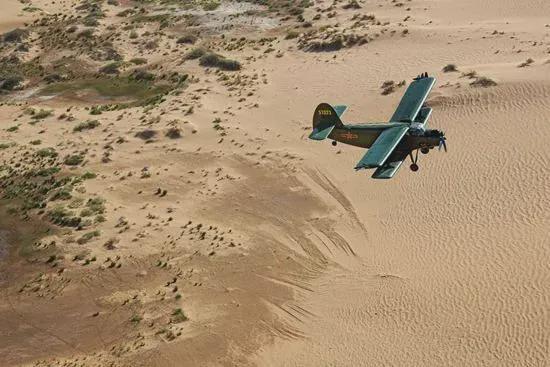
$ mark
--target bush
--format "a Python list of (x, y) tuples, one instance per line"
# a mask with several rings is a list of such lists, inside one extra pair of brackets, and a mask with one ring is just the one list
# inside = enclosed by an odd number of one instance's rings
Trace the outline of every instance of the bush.
[(31, 119), (36, 120), (41, 120), (46, 118), (52, 115), (54, 111), (50, 110), (45, 110), (41, 109), (39, 112), (33, 111), (32, 114)]
[(44, 149), (39, 149), (35, 154), (39, 157), (44, 158), (49, 157), (54, 158), (58, 156), (58, 154), (55, 150), (54, 148), (42, 148)]
[(27, 37), (29, 32), (26, 30), (18, 28), (4, 34), (2, 38), (4, 42), (8, 42), (13, 43), (20, 42), (25, 38)]
[(497, 85), (497, 83), (491, 79), (486, 77), (479, 77), (474, 81), (470, 83), (471, 86), (476, 87), (483, 87), (485, 88), (495, 86)]
[(66, 157), (64, 161), (65, 164), (71, 166), (75, 166), (80, 164), (84, 161), (84, 157), (81, 155), (77, 154), (75, 155), (71, 155)]
[(449, 64), (445, 66), (444, 66), (442, 70), (442, 71), (446, 73), (451, 72), (457, 72), (458, 70), (456, 65), (454, 64)]
[(174, 127), (173, 127), (169, 129), (168, 130), (165, 135), (167, 137), (171, 139), (176, 139), (181, 138), (182, 134), (181, 133), (181, 129)]
[(156, 130), (146, 129), (135, 134), (135, 136), (141, 139), (145, 140), (149, 140), (156, 136), (157, 134)]
[(197, 59), (203, 56), (206, 52), (207, 51), (202, 48), (194, 48), (185, 55), (184, 58), (189, 60), (196, 59)]
[(176, 41), (178, 44), (193, 44), (196, 42), (197, 38), (195, 35), (191, 34), (187, 34), (182, 36)]
[(87, 120), (89, 121), (82, 122), (73, 128), (73, 132), (81, 132), (81, 131), (93, 129), (99, 126), (100, 126), (100, 122), (96, 120)]
[(112, 62), (100, 68), (99, 71), (100, 73), (109, 74), (119, 74), (120, 70), (119, 72), (120, 63), (118, 62)]
[(199, 62), (200, 66), (211, 67), (216, 67), (223, 70), (233, 71), (240, 70), (241, 66), (239, 62), (234, 60), (227, 59), (220, 55), (213, 53), (209, 52), (200, 57)]
[(188, 318), (185, 314), (181, 308), (177, 308), (172, 312), (172, 316), (173, 316), (172, 320), (174, 323), (178, 323), (183, 322), (188, 320)]
[(21, 83), (24, 79), (20, 76), (16, 75), (13, 75), (9, 76), (0, 76), (0, 90), (11, 91), (15, 89), (20, 86)]

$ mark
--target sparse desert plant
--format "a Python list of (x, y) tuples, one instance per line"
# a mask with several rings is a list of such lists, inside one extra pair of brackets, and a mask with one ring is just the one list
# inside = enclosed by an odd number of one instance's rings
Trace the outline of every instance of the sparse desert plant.
[(49, 147), (47, 148), (42, 148), (35, 152), (35, 156), (36, 155), (39, 157), (45, 158), (48, 157), (54, 158), (58, 156), (58, 154), (55, 150), (54, 148)]
[(294, 30), (289, 30), (286, 35), (285, 38), (286, 39), (293, 39), (297, 38), (300, 34), (300, 33)]
[(121, 65), (120, 62), (113, 62), (106, 65), (105, 65), (99, 69), (99, 72), (105, 74), (118, 74), (120, 73), (119, 69)]
[(360, 9), (361, 7), (357, 0), (350, 0), (348, 3), (342, 6), (343, 9)]
[(443, 67), (442, 71), (445, 73), (452, 72), (457, 72), (458, 70), (456, 65), (454, 64), (447, 64), (447, 65)]
[(64, 188), (62, 188), (54, 193), (51, 197), (50, 199), (51, 201), (64, 200), (68, 200), (72, 198), (72, 195), (70, 189)]
[(526, 61), (518, 65), (519, 68), (521, 68), (529, 66), (534, 63), (534, 60), (532, 58), (528, 58)]
[(213, 11), (217, 9), (220, 5), (220, 1), (218, 0), (202, 0), (202, 6), (205, 11)]
[(27, 37), (29, 33), (28, 31), (24, 29), (17, 28), (15, 29), (4, 34), (3, 33), (2, 40), (5, 42), (15, 43), (20, 42), (25, 38)]
[(143, 58), (134, 58), (130, 60), (130, 63), (137, 65), (140, 65), (147, 64), (147, 59)]
[(0, 143), (0, 150), (3, 150), (9, 148), (16, 145), (14, 144), (16, 143), (11, 142), (9, 143)]
[(37, 140), (33, 140), (29, 142), (32, 145), (39, 145), (43, 142), (39, 139), (35, 139)]
[(11, 91), (18, 88), (24, 80), (22, 76), (16, 75), (0, 75), (0, 90), (9, 91)]
[(469, 84), (474, 87), (483, 87), (485, 88), (495, 86), (497, 85), (497, 83), (491, 79), (487, 77), (481, 76), (483, 77), (479, 77), (474, 81)]
[(100, 126), (100, 122), (97, 120), (88, 120), (84, 122), (82, 122), (80, 123), (73, 128), (73, 132), (81, 132), (85, 130), (90, 130)]
[(199, 65), (207, 67), (216, 67), (222, 70), (232, 71), (241, 70), (241, 65), (238, 61), (234, 60), (228, 59), (220, 55), (210, 52), (208, 52), (201, 56), (199, 60)]
[(141, 69), (137, 70), (136, 70), (129, 76), (133, 79), (137, 81), (152, 81), (155, 79), (155, 75), (145, 70)]
[(41, 120), (46, 118), (52, 115), (54, 111), (50, 110), (46, 110), (42, 109), (38, 111), (33, 111), (31, 118), (31, 119), (36, 120)]
[(462, 73), (462, 77), (466, 77), (470, 79), (474, 79), (478, 77), (478, 75), (476, 71), (470, 71), (468, 72)]
[(48, 218), (51, 222), (60, 226), (73, 227), (78, 227), (81, 222), (81, 218), (73, 215), (73, 213), (69, 211), (62, 206), (57, 206), (48, 212), (47, 215)]
[(92, 213), (97, 214), (103, 214), (105, 211), (105, 200), (99, 197), (94, 197), (96, 198), (91, 198), (87, 201), (86, 206), (88, 209), (92, 211)]
[(181, 308), (176, 308), (172, 313), (172, 322), (177, 323), (183, 322), (188, 320), (188, 318), (185, 314)]
[(88, 232), (81, 236), (77, 241), (78, 244), (84, 244), (88, 242), (94, 238), (100, 236), (100, 231), (96, 230), (93, 231), (89, 232)]
[(94, 173), (88, 171), (83, 174), (82, 174), (81, 178), (85, 180), (92, 179), (96, 178), (98, 176)]
[(143, 140), (149, 140), (153, 138), (157, 135), (157, 131), (150, 129), (145, 129), (145, 130), (138, 132), (135, 135), (135, 137), (137, 137)]
[(179, 44), (194, 44), (197, 40), (197, 36), (194, 35), (194, 34), (188, 33), (190, 34), (186, 34), (178, 38), (176, 42)]
[(188, 60), (197, 59), (204, 55), (206, 52), (206, 50), (202, 48), (198, 47), (193, 49), (192, 50), (185, 54), (184, 58)]
[(75, 166), (80, 164), (84, 161), (84, 157), (82, 155), (78, 154), (73, 154), (75, 155), (70, 155), (65, 158), (64, 163), (67, 165), (71, 166)]
[(171, 127), (166, 131), (165, 136), (171, 139), (176, 139), (181, 138), (182, 134), (181, 133), (181, 129), (180, 129), (176, 127)]
[(136, 314), (135, 316), (134, 314), (130, 320), (130, 322), (135, 323), (133, 324), (137, 324), (141, 322), (143, 318), (140, 316)]

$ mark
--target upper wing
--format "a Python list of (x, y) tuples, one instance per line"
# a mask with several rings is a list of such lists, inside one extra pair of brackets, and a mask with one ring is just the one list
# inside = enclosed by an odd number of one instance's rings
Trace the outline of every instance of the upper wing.
[(347, 106), (343, 105), (342, 105), (333, 106), (333, 107), (339, 117), (341, 117), (347, 109)]
[(372, 178), (377, 179), (388, 179), (392, 178), (400, 167), (407, 156), (407, 152), (403, 151), (395, 152), (388, 158), (384, 165), (380, 167), (373, 173)]
[(356, 165), (355, 169), (370, 168), (376, 168), (382, 166), (390, 156), (403, 137), (409, 129), (409, 125), (401, 125), (393, 127), (384, 130), (369, 149), (362, 159)]
[(414, 80), (407, 89), (390, 121), (393, 122), (413, 122), (418, 114), (421, 108), (435, 83), (435, 78), (431, 77), (421, 77)]

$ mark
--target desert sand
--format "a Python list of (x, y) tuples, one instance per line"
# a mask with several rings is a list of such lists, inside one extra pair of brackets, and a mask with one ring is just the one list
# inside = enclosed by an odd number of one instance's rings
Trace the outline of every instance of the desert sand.
[[(0, 366), (548, 366), (550, 359), (550, 149), (547, 143), (550, 132), (550, 2), (540, 0), (336, 1), (291, 2), (268, 0), (270, 8), (250, 2), (182, 1), (25, 1), (6, 0), (0, 19), (1, 45), (0, 94), (0, 244), (9, 243), (0, 262)], [(352, 170), (365, 151), (358, 148), (308, 140), (314, 107), (321, 102), (349, 105), (344, 122), (388, 121), (407, 86), (381, 90), (385, 81), (409, 81), (423, 71), (439, 78), (427, 103), (434, 109), (429, 127), (446, 131), (449, 153), (434, 151), (420, 157), (420, 172), (412, 173), (405, 164), (391, 181), (372, 180), (369, 172)]]

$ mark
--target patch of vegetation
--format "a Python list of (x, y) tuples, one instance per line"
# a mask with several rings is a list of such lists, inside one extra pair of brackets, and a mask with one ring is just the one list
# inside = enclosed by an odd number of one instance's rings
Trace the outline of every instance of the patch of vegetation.
[(84, 157), (82, 155), (78, 154), (73, 154), (75, 155), (70, 155), (65, 158), (64, 161), (65, 164), (71, 166), (75, 166), (79, 165), (84, 161)]
[(197, 59), (204, 55), (207, 51), (205, 49), (201, 48), (194, 48), (185, 55), (184, 58), (188, 60)]
[(49, 157), (54, 158), (58, 156), (58, 154), (55, 150), (54, 148), (49, 147), (47, 148), (43, 148), (36, 151), (35, 154), (36, 156), (44, 158)]
[(7, 149), (16, 145), (16, 143), (12, 142), (8, 142), (10, 143), (0, 143), (0, 150), (2, 150)]
[(28, 30), (24, 29), (17, 28), (13, 30), (6, 33), (2, 35), (2, 41), (5, 42), (14, 43), (18, 43), (24, 40), (29, 34)]
[(47, 218), (53, 223), (60, 226), (69, 227), (77, 227), (81, 224), (82, 220), (80, 217), (74, 216), (73, 213), (62, 206), (58, 206), (47, 212)]
[(84, 180), (93, 179), (97, 177), (97, 175), (95, 173), (91, 172), (87, 171), (89, 172), (86, 172), (80, 177)]
[(90, 79), (65, 82), (51, 84), (42, 89), (39, 94), (44, 95), (70, 95), (83, 90), (92, 90), (103, 97), (112, 98), (127, 98), (135, 100), (137, 104), (141, 104), (149, 99), (165, 93), (173, 88), (168, 85), (155, 85), (147, 81), (140, 81), (133, 78), (100, 78), (96, 79)]
[(222, 3), (218, 0), (202, 0), (201, 3), (203, 10), (208, 11), (213, 11), (217, 9), (220, 5)]
[(477, 79), (470, 83), (470, 86), (475, 87), (484, 87), (482, 88), (492, 87), (497, 85), (497, 83), (491, 79), (487, 77), (481, 76), (483, 77), (478, 77)]
[(130, 60), (130, 64), (131, 63), (135, 65), (142, 65), (147, 64), (147, 59), (143, 58), (134, 58)]
[(526, 61), (518, 65), (519, 68), (521, 68), (529, 66), (535, 62), (532, 58), (528, 58)]
[(157, 135), (157, 131), (150, 129), (145, 129), (145, 130), (138, 132), (135, 135), (135, 137), (137, 137), (143, 140), (149, 140), (153, 138)]
[(231, 71), (236, 71), (241, 69), (241, 65), (238, 61), (234, 60), (228, 59), (220, 55), (210, 52), (203, 54), (199, 59), (199, 65), (207, 67), (214, 67), (218, 68), (222, 70)]
[(444, 73), (453, 72), (458, 72), (458, 69), (456, 65), (454, 64), (449, 64), (445, 66), (444, 66), (442, 70)]
[(180, 129), (176, 127), (170, 127), (166, 132), (165, 136), (171, 139), (176, 139), (181, 138), (182, 134), (181, 133), (181, 129)]
[(90, 130), (100, 126), (100, 122), (97, 120), (88, 120), (84, 122), (82, 122), (80, 123), (73, 128), (73, 132), (81, 132), (85, 130)]
[(194, 44), (197, 40), (197, 36), (194, 35), (189, 33), (178, 38), (176, 42), (179, 44)]
[(31, 115), (31, 119), (36, 120), (41, 120), (46, 118), (52, 115), (53, 113), (53, 111), (51, 110), (47, 110), (41, 109), (38, 111), (32, 110)]
[(95, 238), (100, 236), (100, 231), (96, 230), (85, 233), (77, 241), (78, 244), (84, 244)]
[(172, 322), (175, 323), (179, 323), (184, 322), (188, 320), (188, 318), (185, 314), (181, 308), (176, 308), (172, 313)]

